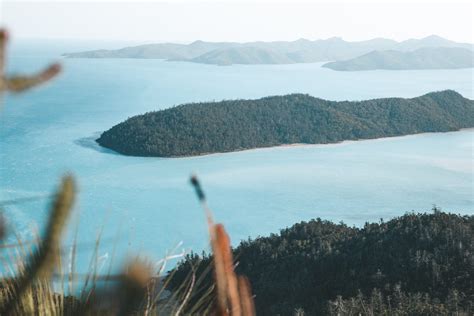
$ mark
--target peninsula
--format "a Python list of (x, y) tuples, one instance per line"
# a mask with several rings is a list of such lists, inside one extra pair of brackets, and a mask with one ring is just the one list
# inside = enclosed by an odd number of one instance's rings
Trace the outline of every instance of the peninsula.
[(465, 48), (453, 47), (425, 47), (409, 52), (404, 52), (392, 50), (382, 51), (374, 51), (352, 59), (327, 63), (322, 66), (324, 67), (339, 71), (357, 71), (383, 69), (390, 70), (406, 70), (429, 69), (451, 69), (470, 68), (474, 67), (474, 51)]

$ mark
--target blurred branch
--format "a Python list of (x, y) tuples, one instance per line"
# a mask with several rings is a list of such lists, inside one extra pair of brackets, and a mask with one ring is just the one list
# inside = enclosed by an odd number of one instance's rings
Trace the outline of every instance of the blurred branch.
[(7, 77), (5, 73), (6, 63), (6, 50), (8, 39), (8, 32), (4, 29), (0, 29), (0, 94), (6, 92), (10, 92), (19, 93), (46, 82), (56, 76), (61, 70), (61, 65), (56, 63), (49, 66), (42, 71), (36, 74), (25, 76), (27, 75), (23, 75)]

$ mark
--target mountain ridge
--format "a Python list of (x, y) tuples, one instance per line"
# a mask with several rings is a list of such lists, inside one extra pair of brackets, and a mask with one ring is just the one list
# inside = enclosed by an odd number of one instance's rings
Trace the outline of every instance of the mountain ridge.
[[(297, 63), (323, 62), (348, 59), (362, 55), (374, 50), (387, 50), (392, 49), (406, 51), (417, 49), (421, 47), (428, 47), (433, 45), (445, 47), (460, 47), (473, 50), (473, 45), (466, 43), (458, 43), (439, 37), (428, 36), (420, 39), (411, 39), (399, 42), (390, 39), (378, 38), (362, 41), (346, 41), (339, 37), (335, 37), (323, 40), (314, 40), (300, 39), (293, 41), (274, 41), (268, 42), (258, 41), (241, 43), (235, 42), (207, 42), (198, 40), (188, 44), (178, 44), (170, 43), (150, 44), (127, 47), (115, 50), (97, 50), (62, 54), (68, 58), (129, 58), (152, 59), (164, 59), (170, 61), (184, 61), (219, 65), (244, 64), (271, 64), (276, 62), (284, 64)], [(229, 55), (229, 50), (233, 50), (233, 54)], [(265, 60), (264, 55), (270, 56)], [(249, 54), (249, 49), (254, 52)]]

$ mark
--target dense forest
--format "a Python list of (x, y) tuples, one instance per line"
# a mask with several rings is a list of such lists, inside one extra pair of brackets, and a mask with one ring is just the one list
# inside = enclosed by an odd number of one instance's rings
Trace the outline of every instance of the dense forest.
[[(278, 234), (242, 241), (234, 251), (237, 263), (237, 272), (248, 276), (253, 287), (258, 315), (325, 315), (473, 315), (474, 308), (474, 216), (464, 216), (446, 213), (435, 208), (429, 213), (409, 213), (386, 222), (366, 223), (362, 228), (350, 227), (343, 223), (337, 224), (319, 219), (303, 222), (282, 230)], [(205, 255), (190, 254), (171, 274), (169, 289), (177, 290), (193, 268), (201, 281), (190, 298), (197, 301), (212, 284), (212, 277), (207, 268), (212, 257)]]
[(126, 155), (168, 157), (196, 155), (298, 143), (315, 144), (340, 142), (346, 140), (370, 139), (428, 132), (446, 132), (474, 126), (474, 101), (464, 98), (455, 91), (448, 90), (440, 92), (434, 92), (418, 97), (409, 99), (397, 98), (388, 98), (354, 102), (346, 101), (338, 102), (325, 100), (302, 94), (268, 97), (256, 100), (240, 100), (187, 104), (160, 111), (132, 117), (104, 132), (97, 141), (101, 145)]

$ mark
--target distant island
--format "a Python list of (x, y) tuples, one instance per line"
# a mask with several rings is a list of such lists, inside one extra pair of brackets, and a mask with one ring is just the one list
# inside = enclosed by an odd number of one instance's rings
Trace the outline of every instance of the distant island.
[(420, 39), (412, 39), (400, 42), (388, 39), (378, 38), (365, 41), (349, 42), (337, 37), (321, 40), (313, 40), (301, 39), (294, 41), (256, 42), (241, 43), (231, 42), (212, 42), (196, 41), (190, 44), (163, 43), (142, 45), (114, 50), (98, 50), (63, 54), (69, 58), (129, 58), (152, 59), (163, 59), (171, 61), (183, 61), (219, 65), (244, 64), (281, 64), (304, 63), (335, 61), (350, 59), (375, 51), (390, 50), (395, 50), (403, 52), (410, 51), (425, 47), (458, 47), (472, 50), (474, 45), (465, 43), (458, 43), (433, 35)]
[(322, 66), (324, 67), (340, 71), (357, 71), (381, 69), (394, 70), (436, 69), (449, 69), (470, 68), (474, 67), (474, 52), (468, 49), (455, 47), (424, 47), (414, 51), (406, 52), (392, 50), (380, 51), (374, 51), (352, 59), (327, 63)]
[(132, 117), (104, 132), (97, 140), (100, 145), (122, 154), (136, 156), (176, 157), (189, 156), (292, 144), (317, 144), (334, 143), (346, 140), (355, 140), (397, 136), (427, 132), (442, 132), (453, 131), (474, 126), (474, 101), (466, 98), (452, 90), (434, 92), (415, 98), (387, 98), (362, 101), (329, 101), (302, 94), (266, 97), (256, 100), (238, 100), (185, 104), (168, 109)]

